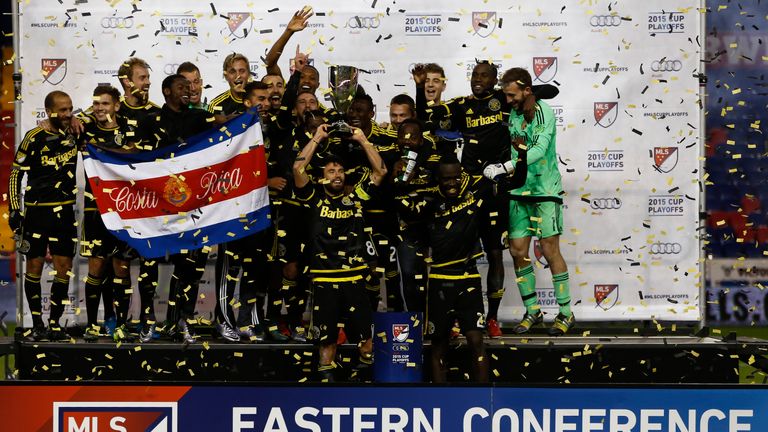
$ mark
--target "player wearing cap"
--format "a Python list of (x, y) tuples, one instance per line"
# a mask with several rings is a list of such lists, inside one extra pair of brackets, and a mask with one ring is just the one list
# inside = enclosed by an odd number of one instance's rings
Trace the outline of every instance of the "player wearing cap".
[(514, 156), (521, 147), (527, 147), (528, 157), (528, 176), (524, 186), (511, 191), (509, 228), (510, 250), (514, 260), (517, 282), (526, 311), (525, 316), (515, 329), (515, 333), (525, 333), (534, 325), (543, 322), (543, 314), (540, 309), (535, 291), (535, 277), (529, 254), (531, 236), (537, 236), (540, 240), (543, 254), (549, 266), (559, 310), (549, 334), (556, 336), (564, 334), (574, 326), (575, 320), (570, 305), (570, 294), (568, 269), (560, 251), (559, 240), (563, 230), (562, 199), (563, 192), (556, 150), (556, 124), (553, 111), (545, 101), (536, 101), (533, 110), (524, 109), (525, 101), (533, 98), (531, 77), (527, 70), (520, 68), (512, 68), (504, 73), (501, 82), (506, 98), (513, 108), (509, 118), (509, 132), (515, 145), (511, 148)]

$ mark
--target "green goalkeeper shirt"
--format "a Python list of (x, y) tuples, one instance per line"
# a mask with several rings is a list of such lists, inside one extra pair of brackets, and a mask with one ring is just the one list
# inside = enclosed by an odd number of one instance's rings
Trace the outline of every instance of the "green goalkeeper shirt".
[[(513, 142), (521, 136), (527, 148), (528, 172), (525, 184), (521, 187), (510, 191), (511, 198), (515, 200), (536, 202), (545, 201), (553, 201), (562, 203), (562, 186), (561, 177), (558, 167), (558, 159), (556, 151), (556, 125), (553, 110), (546, 102), (538, 100), (535, 115), (532, 123), (526, 125), (523, 115), (512, 110), (509, 119), (509, 131)], [(517, 152), (513, 145), (511, 151), (513, 160), (517, 159)]]

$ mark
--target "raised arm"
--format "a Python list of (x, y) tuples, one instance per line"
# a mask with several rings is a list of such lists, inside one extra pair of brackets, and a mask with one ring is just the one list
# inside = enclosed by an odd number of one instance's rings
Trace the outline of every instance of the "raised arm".
[(319, 143), (328, 138), (327, 124), (323, 124), (317, 128), (312, 138), (304, 147), (298, 155), (293, 165), (294, 183), (297, 188), (303, 188), (310, 182), (309, 177), (306, 173), (306, 168), (314, 155)]
[(278, 62), (287, 43), (294, 33), (301, 31), (307, 26), (309, 17), (313, 16), (313, 11), (311, 7), (306, 6), (301, 10), (296, 12), (289, 22), (285, 30), (271, 48), (265, 58), (267, 74), (272, 75), (282, 75)]
[(376, 149), (374, 145), (369, 142), (364, 132), (358, 128), (353, 128), (353, 134), (351, 139), (357, 142), (361, 146), (365, 153), (372, 168), (371, 181), (377, 186), (381, 184), (387, 173), (387, 169), (385, 164), (379, 153)]

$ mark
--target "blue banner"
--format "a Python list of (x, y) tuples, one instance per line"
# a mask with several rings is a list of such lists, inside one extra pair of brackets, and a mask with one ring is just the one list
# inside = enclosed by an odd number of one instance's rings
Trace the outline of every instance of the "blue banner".
[(768, 430), (768, 391), (766, 387), (712, 388), (627, 388), (523, 387), (359, 386), (355, 387), (298, 385), (267, 387), (231, 386), (188, 386), (20, 385), (0, 385), (0, 424), (2, 430), (71, 432), (146, 431), (156, 432), (197, 431), (283, 431), (287, 432), (406, 431), (559, 432), (563, 431), (594, 432), (600, 431), (627, 432), (661, 431), (670, 432), (760, 432)]

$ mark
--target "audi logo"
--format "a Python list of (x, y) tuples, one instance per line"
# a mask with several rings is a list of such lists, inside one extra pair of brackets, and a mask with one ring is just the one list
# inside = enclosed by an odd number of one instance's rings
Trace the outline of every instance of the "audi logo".
[(593, 27), (616, 27), (620, 25), (622, 20), (621, 16), (615, 15), (595, 15), (590, 18), (590, 25)]
[(622, 201), (618, 198), (596, 198), (591, 200), (590, 205), (591, 208), (596, 210), (607, 209), (618, 209), (622, 207)]
[(651, 65), (651, 69), (655, 72), (663, 72), (680, 71), (682, 68), (682, 62), (679, 60), (666, 60), (662, 61), (654, 61)]
[(106, 17), (101, 20), (101, 27), (106, 29), (113, 28), (111, 29), (120, 28), (132, 28), (135, 20), (131, 17)]
[(175, 75), (179, 65), (177, 64), (165, 64), (164, 69), (164, 73), (167, 75)]
[(345, 27), (355, 29), (374, 29), (380, 27), (380, 19), (376, 16), (360, 17), (362, 16), (352, 16), (347, 22)]
[(678, 243), (674, 243), (656, 242), (651, 245), (650, 250), (650, 254), (656, 255), (663, 254), (667, 254), (671, 255), (676, 254), (680, 254), (682, 250), (682, 246)]

